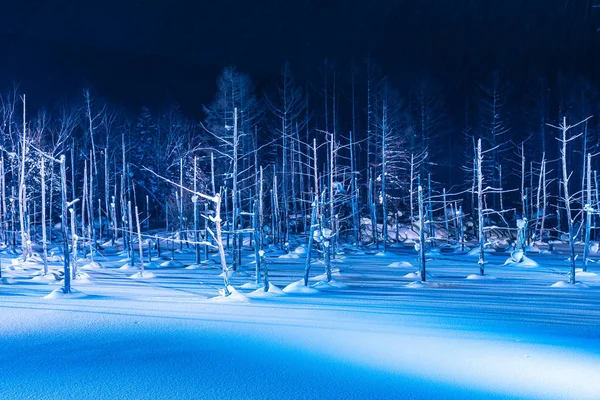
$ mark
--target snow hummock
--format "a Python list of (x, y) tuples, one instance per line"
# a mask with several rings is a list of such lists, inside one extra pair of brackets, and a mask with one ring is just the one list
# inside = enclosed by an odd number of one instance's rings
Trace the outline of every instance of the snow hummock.
[(429, 282), (425, 282), (418, 280), (419, 281), (414, 281), (407, 284), (405, 287), (410, 288), (421, 288), (434, 287), (439, 285), (436, 283)]
[(297, 259), (301, 257), (298, 254), (294, 253), (287, 253), (289, 254), (284, 254), (278, 257), (280, 259)]
[(254, 281), (252, 282), (248, 282), (240, 286), (241, 289), (250, 289), (254, 290), (260, 288), (264, 286), (262, 283), (257, 283)]
[(292, 283), (288, 285), (282, 290), (284, 293), (293, 294), (315, 294), (320, 293), (316, 289), (304, 285), (304, 281), (303, 279)]
[(477, 274), (470, 274), (464, 279), (471, 280), (491, 280), (496, 279), (496, 277), (488, 275), (482, 275), (484, 276)]
[(516, 250), (511, 253), (511, 257), (506, 260), (504, 264), (506, 266), (512, 266), (531, 267), (531, 268), (535, 267), (539, 267), (539, 264), (530, 258), (524, 255), (524, 250)]
[(233, 286), (229, 285), (227, 288), (230, 294), (225, 296), (225, 292), (223, 288), (219, 289), (220, 295), (215, 297), (211, 298), (212, 301), (221, 302), (248, 302), (249, 298), (243, 294), (237, 291)]
[(579, 282), (577, 282), (574, 284), (572, 284), (566, 281), (560, 281), (551, 285), (550, 287), (558, 288), (575, 289), (584, 289), (589, 287), (583, 283)]
[(70, 293), (64, 293), (63, 288), (59, 288), (54, 290), (49, 294), (43, 297), (46, 299), (58, 299), (69, 298), (76, 299), (88, 297), (87, 295), (75, 289), (71, 288)]
[[(413, 279), (420, 279), (421, 277), (421, 272), (419, 271), (415, 271), (417, 272), (412, 272), (407, 274), (403, 276), (404, 278)], [(432, 275), (428, 272), (426, 272), (426, 277), (435, 277)]]
[(173, 260), (169, 260), (164, 262), (163, 262), (159, 265), (162, 267), (179, 268), (183, 266), (184, 265), (180, 262)]
[(346, 285), (337, 281), (333, 279), (329, 281), (329, 282), (325, 280), (321, 280), (311, 285), (313, 288), (321, 290), (328, 290), (344, 288)]
[(248, 297), (253, 298), (265, 298), (284, 295), (285, 293), (279, 288), (271, 283), (269, 283), (269, 288), (267, 292), (264, 291), (264, 288), (259, 288), (252, 292), (247, 295)]
[(145, 271), (140, 271), (128, 277), (131, 279), (149, 279), (157, 277), (151, 272)]
[(392, 263), (387, 266), (389, 267), (403, 267), (412, 268), (413, 266), (410, 262), (406, 261), (395, 261), (397, 262), (392, 262)]
[(94, 261), (91, 261), (91, 262), (82, 266), (81, 269), (87, 270), (100, 269), (103, 267), (98, 263)]

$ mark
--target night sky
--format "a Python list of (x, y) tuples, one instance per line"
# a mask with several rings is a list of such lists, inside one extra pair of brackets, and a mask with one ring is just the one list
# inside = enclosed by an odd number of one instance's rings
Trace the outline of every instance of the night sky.
[(216, 77), (224, 66), (233, 65), (250, 74), (262, 91), (272, 88), (277, 81), (282, 63), (289, 60), (299, 78), (317, 76), (325, 56), (344, 69), (353, 61), (361, 64), (369, 54), (392, 79), (402, 85), (424, 74), (443, 82), (447, 92), (466, 93), (498, 67), (516, 88), (536, 75), (556, 76), (559, 71), (574, 75), (584, 75), (594, 83), (599, 83), (600, 9), (593, 9), (593, 0), (415, 0), (411, 1), (265, 0), (258, 2), (234, 0), (207, 1), (119, 0), (90, 1), (46, 0), (33, 1), (21, 0), (4, 4), (0, 13), (0, 83), (4, 89), (13, 80), (21, 82), (21, 88), (41, 103), (79, 94), (82, 87), (89, 87), (108, 100), (134, 108), (146, 103), (155, 104), (170, 99), (177, 100), (189, 112), (198, 112), (214, 95)]

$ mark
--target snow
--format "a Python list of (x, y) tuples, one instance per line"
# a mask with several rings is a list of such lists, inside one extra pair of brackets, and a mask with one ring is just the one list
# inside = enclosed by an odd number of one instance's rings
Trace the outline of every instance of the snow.
[(551, 285), (551, 287), (557, 288), (570, 289), (584, 289), (588, 288), (588, 286), (580, 282), (576, 282), (575, 284), (571, 284), (568, 282), (564, 281), (560, 281)]
[(488, 275), (472, 274), (471, 274), (466, 277), (467, 280), (491, 280), (496, 279), (496, 277)]
[(276, 286), (272, 284), (269, 284), (269, 288), (267, 292), (265, 292), (264, 288), (259, 288), (249, 294), (248, 293), (248, 297), (253, 298), (265, 298), (284, 295), (285, 294), (281, 289)]
[(144, 271), (140, 271), (128, 277), (131, 279), (151, 279), (157, 277), (152, 272)]
[(304, 280), (300, 280), (292, 283), (288, 285), (282, 290), (284, 293), (291, 294), (315, 294), (319, 291), (309, 286), (305, 286), (304, 284)]
[(388, 265), (388, 267), (403, 267), (412, 268), (413, 266), (410, 262), (406, 261), (397, 261)]
[[(324, 281), (323, 264), (313, 261), (310, 287), (303, 286), (305, 256), (281, 260), (276, 252), (268, 252), (270, 292), (256, 287), (250, 251), (245, 248), (239, 272), (231, 275), (228, 297), (218, 293), (223, 286), (220, 268), (189, 269), (162, 267), (143, 272), (153, 279), (129, 279), (136, 270), (119, 269), (123, 262), (117, 254), (98, 255), (103, 268), (85, 269), (88, 283), (74, 279), (72, 294), (63, 294), (60, 282), (39, 280), (42, 264), (11, 262), (16, 256), (0, 252), (3, 279), (10, 283), (0, 287), (0, 399), (112, 399), (116, 398), (139, 399), (189, 398), (214, 399), (483, 399), (490, 398), (597, 399), (600, 391), (600, 282), (597, 264), (588, 265), (588, 274), (577, 270), (578, 285), (567, 284), (569, 266), (564, 253), (527, 255), (539, 268), (504, 267), (508, 252), (486, 254), (486, 276), (480, 277), (476, 258), (442, 251), (427, 261), (428, 282), (409, 282), (403, 276), (418, 264), (415, 249), (396, 247), (383, 256), (348, 253), (330, 283)], [(176, 254), (176, 262), (187, 265), (195, 263), (195, 254)], [(51, 272), (63, 271), (59, 259), (49, 264)]]

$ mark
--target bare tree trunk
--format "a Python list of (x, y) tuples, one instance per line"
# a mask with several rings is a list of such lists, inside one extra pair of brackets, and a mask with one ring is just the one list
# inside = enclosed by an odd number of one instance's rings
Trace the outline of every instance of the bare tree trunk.
[(376, 246), (376, 249), (379, 249), (378, 233), (376, 215), (376, 206), (374, 196), (374, 192), (373, 171), (370, 167), (369, 190), (369, 203), (371, 218), (372, 228), (373, 240)]
[(71, 224), (72, 254), (72, 279), (75, 280), (77, 279), (78, 267), (77, 259), (78, 255), (77, 254), (77, 250), (78, 236), (76, 232), (76, 218), (75, 211), (72, 207), (69, 209), (71, 216)]
[(524, 143), (521, 143), (521, 192), (522, 214), (522, 218), (526, 218), (527, 214), (526, 209), (526, 205), (525, 198), (526, 200), (525, 187), (525, 162)]
[(540, 240), (543, 240), (544, 231), (544, 227), (546, 215), (547, 199), (546, 176), (546, 169), (545, 152), (542, 157), (542, 196), (543, 200), (542, 201), (542, 213), (540, 225)]
[(26, 261), (32, 251), (25, 219), (26, 218), (27, 202), (27, 198), (25, 182), (25, 169), (27, 152), (28, 148), (27, 143), (27, 132), (26, 109), (26, 98), (24, 94), (22, 98), (23, 104), (23, 127), (21, 147), (20, 162), (19, 185), (19, 209), (21, 242), (23, 261)]
[(6, 178), (4, 162), (4, 154), (5, 153), (1, 152), (0, 165), (0, 191), (2, 198), (2, 200), (0, 204), (2, 208), (1, 222), (2, 226), (4, 243), (8, 245), (9, 238), (8, 235), (8, 222), (6, 217), (8, 212), (6, 200)]
[(66, 171), (66, 159), (64, 155), (61, 155), (59, 160), (60, 164), (61, 184), (62, 209), (61, 216), (61, 228), (63, 240), (64, 270), (63, 291), (66, 295), (71, 292), (71, 275), (69, 253), (69, 248), (67, 228), (68, 215), (67, 214), (67, 194)]
[(384, 101), (383, 110), (382, 135), (382, 165), (381, 180), (382, 200), (383, 222), (382, 231), (383, 249), (383, 253), (386, 253), (387, 249), (388, 232), (387, 211), (386, 175), (387, 173), (387, 150), (386, 146), (388, 130), (387, 123), (387, 105)]
[(221, 224), (220, 210), (221, 206), (221, 197), (219, 193), (214, 196), (215, 206), (215, 216), (216, 217), (212, 218), (215, 225), (215, 239), (218, 248), (224, 281), (224, 295), (230, 295), (229, 286), (229, 269), (227, 265), (225, 255), (225, 251), (223, 246)]
[(129, 236), (130, 252), (130, 266), (133, 267), (134, 265), (134, 255), (133, 242), (131, 236), (131, 232), (133, 228), (132, 213), (131, 201), (127, 201), (128, 215), (128, 229), (127, 236)]
[(591, 154), (588, 153), (587, 158), (586, 180), (587, 182), (586, 199), (586, 203), (584, 206), (584, 210), (586, 219), (585, 236), (585, 243), (583, 259), (583, 271), (587, 273), (587, 268), (589, 260), (589, 253), (590, 237), (592, 225), (591, 226), (593, 209), (592, 207), (591, 170)]
[(310, 231), (309, 233), (307, 251), (307, 255), (305, 263), (304, 281), (304, 285), (308, 286), (309, 275), (310, 271), (311, 263), (311, 257), (315, 231), (318, 227), (317, 218), (318, 197), (315, 198), (312, 204), (311, 221)]
[(178, 201), (179, 215), (179, 234), (180, 250), (182, 250), (183, 246), (184, 233), (183, 232), (183, 158), (180, 158), (180, 179), (179, 181), (180, 189)]
[[(194, 232), (195, 244), (196, 264), (199, 264), (201, 261), (200, 237), (199, 230), (198, 222), (199, 216), (199, 203), (198, 205), (199, 200), (196, 195), (192, 198), (194, 209)], [(194, 173), (193, 188), (195, 194), (197, 191), (197, 159), (198, 158), (194, 157)]]
[(447, 208), (446, 191), (444, 187), (443, 189), (443, 201), (444, 217), (446, 233), (446, 241), (448, 244), (450, 240), (449, 223), (447, 213)]
[(483, 184), (482, 163), (483, 159), (482, 154), (481, 139), (478, 139), (477, 146), (476, 164), (477, 168), (477, 185), (478, 213), (479, 247), (479, 258), (478, 262), (480, 269), (480, 275), (483, 276), (484, 274), (485, 254), (484, 249), (485, 244), (484, 223), (484, 215), (483, 192)]
[(419, 260), (421, 280), (422, 282), (426, 282), (426, 270), (425, 247), (426, 247), (425, 240), (425, 222), (423, 194), (422, 186), (418, 185), (419, 221)]
[(410, 171), (409, 192), (410, 214), (410, 222), (411, 228), (410, 226), (411, 231), (413, 229), (414, 219), (414, 201), (413, 197), (414, 193), (414, 154), (411, 154)]
[(143, 248), (143, 244), (141, 232), (141, 231), (138, 208), (139, 207), (135, 206), (136, 223), (137, 229), (138, 242), (139, 252), (139, 258), (140, 262), (141, 274), (139, 275), (143, 276), (144, 272), (144, 267)]
[(45, 171), (45, 161), (43, 155), (40, 159), (41, 190), (41, 197), (42, 207), (41, 212), (42, 234), (43, 260), (44, 264), (43, 271), (44, 275), (48, 274), (47, 245), (46, 220), (46, 194)]
[[(97, 168), (95, 162), (95, 153), (90, 152), (90, 159), (89, 182), (88, 198), (89, 216), (89, 231), (92, 235), (87, 239), (91, 240), (90, 251), (91, 249), (91, 258), (93, 263), (94, 257), (94, 252), (97, 247), (96, 230), (94, 224), (94, 181), (93, 177), (95, 172), (97, 174)], [(93, 146), (93, 139), (92, 144)]]

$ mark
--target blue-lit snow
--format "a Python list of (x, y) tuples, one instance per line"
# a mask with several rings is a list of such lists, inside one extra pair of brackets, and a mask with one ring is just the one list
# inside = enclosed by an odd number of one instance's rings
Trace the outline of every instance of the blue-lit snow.
[[(600, 399), (600, 277), (594, 273), (597, 264), (590, 264), (590, 273), (580, 275), (581, 285), (556, 284), (567, 280), (568, 264), (564, 255), (527, 254), (540, 267), (505, 265), (507, 253), (489, 254), (486, 271), (492, 279), (466, 279), (480, 269), (473, 257), (447, 254), (429, 255), (427, 284), (411, 283), (417, 281), (415, 251), (395, 247), (384, 257), (373, 254), (340, 255), (334, 264), (333, 284), (322, 284), (323, 264), (314, 262), (309, 290), (302, 289), (304, 258), (283, 258), (267, 255), (272, 292), (262, 293), (253, 285), (242, 286), (254, 280), (252, 258), (246, 258), (241, 272), (232, 276), (233, 297), (218, 298), (222, 282), (217, 264), (209, 263), (194, 269), (185, 269), (194, 259), (192, 252), (176, 253), (176, 263), (155, 267), (142, 279), (130, 279), (137, 269), (120, 269), (127, 261), (120, 255), (94, 257), (103, 268), (85, 268), (86, 279), (74, 282), (75, 295), (62, 296), (57, 282), (41, 275), (39, 262), (18, 263), (14, 255), (2, 254), (4, 284), (0, 284), (0, 399), (406, 399), (491, 398)], [(60, 270), (60, 260), (51, 262), (51, 271)]]

